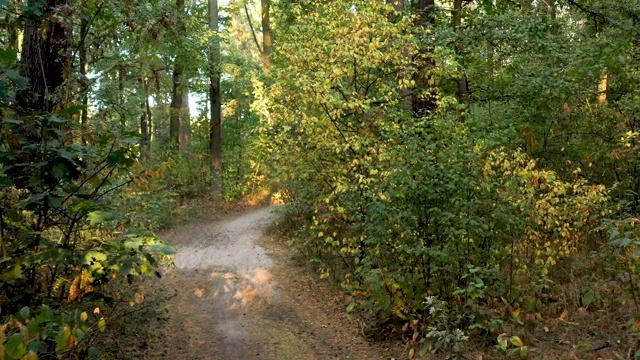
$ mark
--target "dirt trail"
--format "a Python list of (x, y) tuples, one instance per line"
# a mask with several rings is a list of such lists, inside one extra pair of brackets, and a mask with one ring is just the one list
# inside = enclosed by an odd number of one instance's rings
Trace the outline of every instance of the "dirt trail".
[(178, 252), (174, 260), (175, 268), (168, 269), (159, 285), (176, 294), (167, 304), (170, 316), (159, 343), (148, 358), (155, 359), (197, 359), (230, 360), (261, 359), (267, 360), (346, 359), (393, 359), (392, 351), (380, 344), (373, 344), (362, 338), (360, 324), (345, 315), (341, 297), (326, 285), (319, 282), (302, 267), (295, 265), (285, 247), (275, 244), (265, 237), (264, 232), (275, 218), (270, 207), (244, 213), (223, 221), (201, 222), (178, 228), (161, 235), (167, 242), (177, 247)]

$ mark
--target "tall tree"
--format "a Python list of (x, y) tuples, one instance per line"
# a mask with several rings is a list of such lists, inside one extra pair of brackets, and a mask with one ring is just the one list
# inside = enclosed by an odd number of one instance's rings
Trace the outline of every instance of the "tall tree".
[(210, 122), (210, 150), (212, 182), (212, 189), (214, 194), (220, 194), (222, 190), (221, 172), (222, 170), (222, 147), (221, 124), (221, 96), (220, 73), (220, 45), (218, 29), (218, 7), (217, 0), (209, 0), (209, 27), (213, 34), (209, 55), (209, 77)]
[(31, 0), (27, 2), (27, 7), (30, 11), (25, 18), (23, 49), (21, 56), (21, 67), (20, 74), (29, 80), (29, 87), (18, 92), (16, 98), (17, 105), (24, 113), (52, 112), (62, 101), (60, 91), (65, 82), (65, 75), (69, 71), (72, 34), (72, 27), (68, 20), (71, 14), (70, 0), (49, 0), (45, 1)]
[(262, 57), (263, 67), (266, 73), (268, 72), (271, 66), (271, 41), (270, 14), (270, 6), (271, 0), (262, 0), (261, 4), (262, 16), (262, 32), (263, 36)]
[[(184, 62), (182, 54), (178, 54), (175, 59), (172, 79), (173, 83), (172, 90), (172, 94), (169, 133), (169, 140), (172, 147), (177, 150), (179, 148), (180, 138), (180, 120), (183, 115), (184, 84), (183, 81), (185, 75), (184, 72)], [(178, 16), (178, 31), (178, 42), (183, 37), (184, 27), (182, 20), (184, 9), (184, 0), (176, 0), (176, 5)]]
[[(81, 124), (83, 127), (87, 125), (88, 120), (89, 88), (89, 82), (87, 76), (88, 67), (87, 46), (85, 41), (89, 26), (89, 22), (87, 16), (82, 16), (80, 30), (80, 42), (78, 47), (80, 66), (80, 81), (82, 102), (81, 119)], [(87, 1), (83, 0), (81, 8), (85, 12), (87, 8)]]
[[(431, 70), (435, 65), (431, 55), (432, 48), (423, 46), (416, 58), (417, 71), (414, 79), (416, 86), (413, 96), (412, 103), (414, 112), (420, 117), (434, 111), (437, 108), (435, 91), (433, 85), (433, 79), (430, 74)], [(435, 21), (434, 10), (435, 0), (418, 0), (416, 4), (416, 11), (418, 14), (418, 20), (417, 25), (425, 29), (433, 28)]]

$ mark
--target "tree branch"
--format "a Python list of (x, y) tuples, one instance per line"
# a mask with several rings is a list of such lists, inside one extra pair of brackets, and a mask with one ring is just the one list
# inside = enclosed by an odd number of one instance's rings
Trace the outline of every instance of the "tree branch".
[(251, 30), (251, 33), (254, 41), (257, 47), (258, 51), (262, 56), (263, 52), (263, 51), (259, 44), (256, 34), (255, 30), (252, 23), (248, 8), (246, 3), (245, 2), (244, 8), (248, 23)]

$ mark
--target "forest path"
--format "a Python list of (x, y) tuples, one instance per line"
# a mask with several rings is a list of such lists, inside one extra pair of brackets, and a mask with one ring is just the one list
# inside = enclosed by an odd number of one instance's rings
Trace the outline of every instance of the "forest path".
[(255, 359), (275, 360), (338, 359), (393, 359), (392, 353), (381, 344), (370, 343), (362, 337), (358, 321), (349, 318), (344, 312), (343, 298), (327, 284), (320, 282), (303, 267), (296, 265), (285, 246), (276, 244), (264, 234), (276, 218), (270, 207), (248, 211), (222, 220), (195, 223), (166, 232), (160, 236), (178, 250), (174, 262), (176, 266), (166, 270), (165, 276), (158, 284), (177, 295), (166, 303), (170, 317), (158, 344), (149, 356), (153, 359), (186, 359), (236, 360)]

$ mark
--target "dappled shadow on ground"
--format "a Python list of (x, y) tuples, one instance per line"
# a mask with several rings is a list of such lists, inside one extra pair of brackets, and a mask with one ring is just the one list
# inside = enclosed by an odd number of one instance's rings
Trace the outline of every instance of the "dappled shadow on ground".
[(389, 359), (392, 352), (364, 340), (357, 322), (346, 317), (340, 296), (325, 287), (318, 286), (317, 279), (287, 261), (287, 249), (276, 246), (264, 236), (264, 230), (273, 219), (269, 209), (258, 209), (224, 221), (191, 225), (170, 231), (163, 237), (178, 248), (175, 265), (166, 271), (166, 276), (156, 285), (176, 294), (166, 305), (169, 312), (169, 320), (161, 331), (159, 342), (148, 358), (154, 359), (265, 360), (373, 359)]

